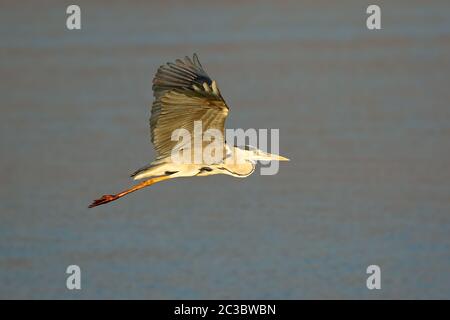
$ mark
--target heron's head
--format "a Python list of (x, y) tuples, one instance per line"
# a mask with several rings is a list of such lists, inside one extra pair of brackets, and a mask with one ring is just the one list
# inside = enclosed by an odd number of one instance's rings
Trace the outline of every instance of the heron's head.
[(244, 153), (244, 158), (247, 160), (254, 161), (252, 162), (261, 161), (289, 161), (289, 159), (279, 155), (267, 153), (252, 146), (247, 145), (243, 147), (237, 147), (240, 151)]

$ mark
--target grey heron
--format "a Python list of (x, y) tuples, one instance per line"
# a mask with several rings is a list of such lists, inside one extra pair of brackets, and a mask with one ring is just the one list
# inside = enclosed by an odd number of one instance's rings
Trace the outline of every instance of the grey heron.
[[(192, 59), (186, 56), (183, 60), (177, 59), (174, 64), (170, 62), (159, 67), (153, 81), (153, 91), (154, 99), (151, 110), (150, 125), (151, 141), (155, 148), (157, 157), (152, 163), (138, 170), (131, 175), (135, 180), (147, 178), (147, 179), (131, 188), (116, 194), (104, 195), (91, 203), (90, 208), (116, 200), (130, 193), (164, 180), (182, 177), (207, 176), (218, 174), (223, 174), (241, 178), (247, 177), (254, 172), (257, 161), (287, 161), (288, 159), (278, 155), (268, 153), (253, 147), (245, 146), (229, 146), (223, 141), (223, 152), (219, 161), (211, 162), (201, 162), (181, 163), (173, 161), (173, 150), (179, 145), (179, 141), (174, 141), (172, 134), (175, 130), (182, 128), (195, 135), (194, 122), (200, 121), (203, 133), (209, 129), (216, 129), (225, 137), (225, 122), (229, 109), (220, 92), (216, 82), (212, 80), (203, 68), (196, 54), (194, 54)], [(203, 148), (206, 142), (202, 141), (200, 145), (194, 145), (190, 142), (185, 149), (192, 153), (198, 147)], [(243, 161), (228, 161), (232, 155), (239, 157)]]

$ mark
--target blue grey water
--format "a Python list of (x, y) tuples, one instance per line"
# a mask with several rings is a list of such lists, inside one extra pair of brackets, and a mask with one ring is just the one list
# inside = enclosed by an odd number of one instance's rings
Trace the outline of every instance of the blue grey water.
[[(382, 30), (370, 31), (365, 27), (367, 1), (214, 2), (77, 1), (82, 11), (82, 30), (69, 32), (65, 27), (67, 1), (2, 1), (0, 8), (0, 298), (65, 299), (89, 298), (228, 299), (311, 299), (450, 298), (450, 1), (378, 1), (382, 10)], [(216, 79), (231, 109), (227, 128), (278, 128), (280, 132), (280, 153), (290, 158), (275, 176), (262, 176), (257, 173), (246, 179), (219, 176), (163, 182), (110, 204), (89, 210), (86, 205), (102, 194), (120, 191), (133, 183), (128, 174), (154, 159), (148, 128), (149, 107), (152, 101), (151, 80), (159, 64), (197, 52), (210, 75)], [(66, 290), (67, 265), (78, 264), (83, 274), (81, 291)], [(366, 268), (373, 263), (382, 267), (381, 290), (366, 289)]]

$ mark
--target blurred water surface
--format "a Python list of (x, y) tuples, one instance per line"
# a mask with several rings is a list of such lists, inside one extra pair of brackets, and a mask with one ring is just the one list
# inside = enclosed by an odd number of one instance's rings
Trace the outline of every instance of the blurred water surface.
[[(78, 1), (82, 11), (82, 31), (68, 31), (65, 26), (66, 1), (3, 1), (0, 7), (0, 151), (0, 298), (204, 298), (348, 298), (450, 298), (450, 59), (450, 1), (378, 1), (382, 8), (382, 31), (368, 31), (365, 26), (367, 2), (353, 1), (214, 2)], [(151, 80), (159, 64), (197, 52), (210, 75), (217, 80), (230, 108), (228, 128), (280, 128), (280, 153), (290, 158), (275, 176), (254, 175), (244, 180), (221, 176), (164, 182), (108, 205), (88, 211), (87, 204), (99, 195), (118, 191), (130, 185), (129, 173), (154, 159), (148, 131), (149, 106), (152, 100)], [(82, 269), (82, 291), (74, 292), (65, 289), (66, 266), (77, 263)], [(382, 291), (369, 291), (366, 287), (366, 266), (376, 264), (382, 268)]]

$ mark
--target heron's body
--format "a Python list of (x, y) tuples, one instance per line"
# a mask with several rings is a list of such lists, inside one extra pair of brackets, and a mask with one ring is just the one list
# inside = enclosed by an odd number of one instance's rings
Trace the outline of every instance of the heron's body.
[[(131, 175), (135, 180), (149, 178), (135, 186), (120, 193), (112, 195), (105, 195), (92, 203), (89, 207), (93, 207), (110, 202), (130, 193), (160, 181), (181, 177), (206, 176), (218, 174), (223, 174), (243, 178), (253, 174), (257, 160), (289, 160), (281, 156), (269, 154), (257, 149), (235, 147), (229, 147), (224, 140), (220, 147), (220, 158), (215, 162), (195, 161), (187, 163), (175, 162), (172, 157), (174, 150), (179, 149), (194, 154), (197, 149), (206, 147), (206, 142), (201, 137), (196, 137), (200, 134), (194, 127), (196, 122), (201, 124), (201, 132), (205, 132), (210, 129), (216, 130), (224, 136), (224, 126), (229, 110), (216, 84), (204, 70), (199, 61), (197, 55), (194, 54), (193, 59), (188, 58), (164, 65), (159, 68), (153, 80), (154, 101), (152, 107), (150, 122), (151, 140), (154, 145), (157, 155), (156, 160), (147, 166), (138, 170)], [(193, 139), (186, 143), (180, 145), (179, 141), (173, 139), (172, 133), (178, 129), (183, 129), (193, 135)], [(200, 139), (200, 145), (194, 143), (195, 139)], [(236, 158), (242, 161), (229, 161)]]
[[(149, 165), (134, 172), (131, 176), (136, 180), (164, 175), (172, 175), (180, 177), (183, 176), (207, 176), (219, 174), (224, 174), (242, 178), (246, 177), (252, 174), (256, 166), (256, 161), (245, 160), (240, 163), (223, 161), (219, 163), (215, 164), (202, 163), (198, 164), (193, 163), (189, 164), (178, 164), (173, 162), (170, 157), (169, 157), (162, 160), (156, 161)], [(234, 152), (243, 158), (242, 153), (246, 153), (246, 150), (242, 150), (234, 146), (231, 151), (228, 146), (225, 147), (229, 150), (228, 157)]]

